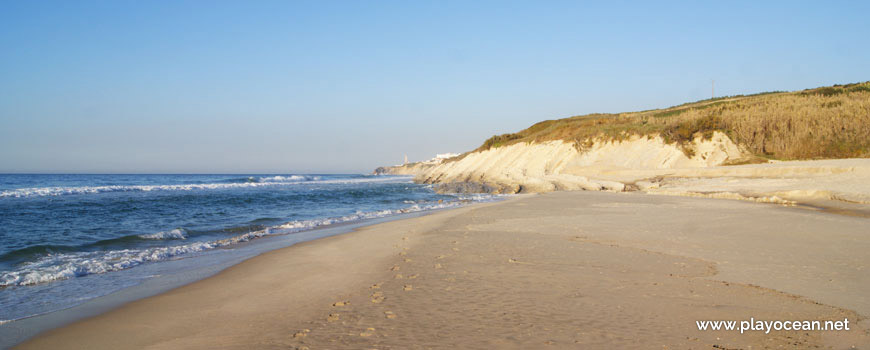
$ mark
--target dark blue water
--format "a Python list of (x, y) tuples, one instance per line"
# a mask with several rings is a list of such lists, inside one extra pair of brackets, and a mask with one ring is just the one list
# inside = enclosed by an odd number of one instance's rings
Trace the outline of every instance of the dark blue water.
[(456, 206), (474, 200), (489, 200), (480, 196), (472, 198), (437, 194), (425, 186), (412, 183), (408, 177), (354, 175), (17, 175), (0, 175), (0, 321), (16, 319), (68, 307), (97, 296), (139, 283), (151, 275), (135, 272), (155, 269), (137, 268), (170, 260), (191, 258), (208, 254), (216, 254), (248, 241), (268, 236), (289, 234), (318, 227), (418, 211)]

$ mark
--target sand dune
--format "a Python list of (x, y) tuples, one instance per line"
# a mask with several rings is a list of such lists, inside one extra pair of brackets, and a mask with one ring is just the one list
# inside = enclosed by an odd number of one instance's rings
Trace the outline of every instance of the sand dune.
[(715, 167), (704, 169), (680, 169), (662, 178), (657, 182), (643, 182), (639, 184), (642, 189), (651, 193), (669, 191), (679, 193), (735, 193), (750, 196), (774, 196), (798, 202), (833, 201), (857, 204), (870, 204), (870, 159), (842, 159), (836, 160), (801, 161), (722, 167)]

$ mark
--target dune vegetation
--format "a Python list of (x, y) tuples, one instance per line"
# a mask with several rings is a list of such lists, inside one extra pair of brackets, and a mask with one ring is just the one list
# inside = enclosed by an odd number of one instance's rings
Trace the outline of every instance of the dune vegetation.
[(715, 130), (723, 132), (739, 145), (759, 158), (788, 160), (834, 158), (870, 157), (870, 82), (816, 88), (793, 92), (770, 92), (751, 95), (740, 95), (704, 100), (663, 109), (613, 114), (592, 114), (539, 122), (517, 133), (497, 135), (488, 139), (476, 151), (522, 142), (538, 142), (556, 140), (573, 141), (578, 149), (588, 148), (596, 142), (626, 139), (633, 136), (661, 136), (666, 142), (680, 144), (688, 155), (692, 155), (691, 140), (699, 136), (709, 138)]

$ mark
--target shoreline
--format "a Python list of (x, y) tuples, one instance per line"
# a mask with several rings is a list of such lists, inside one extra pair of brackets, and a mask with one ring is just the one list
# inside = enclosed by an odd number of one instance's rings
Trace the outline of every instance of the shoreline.
[[(300, 232), (294, 235), (315, 233), (325, 231), (335, 231), (335, 232), (312, 239), (300, 241), (289, 246), (270, 249), (258, 255), (251, 257), (230, 265), (211, 275), (197, 280), (184, 283), (175, 287), (155, 294), (128, 300), (118, 305), (94, 314), (78, 318), (74, 321), (66, 323), (58, 327), (47, 329), (37, 334), (15, 344), (10, 347), (16, 349), (29, 346), (28, 344), (39, 340), (54, 333), (61, 332), (79, 324), (103, 318), (110, 314), (116, 314), (136, 305), (178, 293), (184, 293), (184, 290), (193, 289), (201, 289), (200, 285), (219, 278), (226, 278), (227, 273), (237, 274), (239, 269), (246, 269), (241, 265), (260, 264), (265, 258), (279, 252), (290, 253), (297, 249), (311, 245), (324, 246), (335, 240), (340, 240), (344, 237), (355, 234), (375, 226), (416, 219), (438, 214), (444, 212), (458, 211), (472, 207), (491, 205), (510, 200), (513, 198), (508, 198), (500, 201), (474, 203), (464, 206), (401, 214), (396, 216), (372, 219), (363, 222), (342, 224), (342, 227), (331, 227)], [(105, 348), (126, 347), (123, 345), (115, 344)], [(73, 333), (72, 337), (79, 337)]]
[[(65, 308), (0, 323), (0, 349), (11, 348), (49, 331), (120, 308), (129, 303), (159, 295), (214, 276), (231, 267), (270, 251), (285, 249), (301, 243), (349, 233), (359, 228), (397, 220), (409, 219), (455, 208), (439, 208), (429, 210), (397, 214), (392, 216), (372, 218), (354, 222), (342, 222), (323, 227), (283, 235), (267, 236), (230, 248), (219, 248), (225, 252), (231, 252), (232, 257), (213, 257), (201, 255), (160, 263), (191, 262), (192, 267), (185, 264), (179, 267), (183, 272), (157, 276), (146, 279), (137, 284), (86, 300), (82, 303)], [(202, 263), (203, 258), (211, 262), (208, 266)]]
[[(557, 192), (465, 207), (363, 227), (350, 233), (310, 241), (264, 253), (207, 278), (40, 335), (18, 346), (25, 349), (62, 345), (72, 348), (205, 348), (220, 344), (223, 348), (386, 347), (415, 344), (463, 348), (487, 345), (502, 347), (585, 344), (592, 347), (664, 344), (690, 346), (765, 344), (822, 344), (840, 348), (868, 342), (866, 315), (870, 314), (870, 300), (860, 294), (870, 283), (861, 271), (867, 266), (866, 242), (858, 238), (867, 219), (737, 201), (595, 192)], [(752, 317), (771, 319), (816, 319), (851, 318), (859, 330), (845, 333), (812, 333), (740, 334), (691, 330), (690, 319), (740, 319)], [(626, 335), (641, 331), (646, 341), (633, 344)]]

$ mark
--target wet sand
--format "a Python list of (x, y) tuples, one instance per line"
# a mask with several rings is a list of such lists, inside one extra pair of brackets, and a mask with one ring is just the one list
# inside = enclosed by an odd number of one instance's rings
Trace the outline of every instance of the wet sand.
[[(863, 318), (870, 313), (870, 229), (870, 219), (741, 201), (599, 192), (557, 192), (439, 212), (419, 218), (389, 222), (263, 254), (231, 268), (215, 276), (46, 333), (19, 346), (24, 349), (364, 349), (451, 348), (480, 349), (575, 348), (598, 349), (631, 348), (719, 349), (808, 348), (865, 348), (870, 346), (869, 324)], [(766, 320), (850, 320), (852, 331), (775, 331), (770, 332), (698, 331), (696, 320), (742, 320), (751, 318)]]

